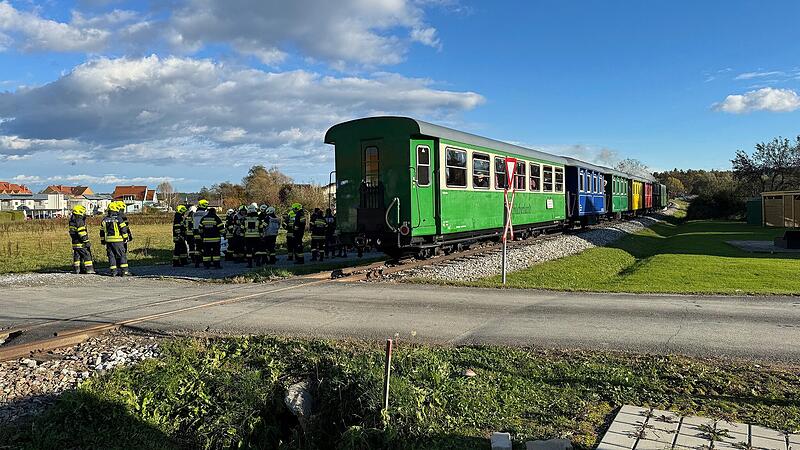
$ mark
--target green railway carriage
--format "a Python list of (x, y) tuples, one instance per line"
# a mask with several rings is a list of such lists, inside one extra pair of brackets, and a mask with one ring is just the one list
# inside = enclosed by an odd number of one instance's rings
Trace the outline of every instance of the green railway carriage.
[(506, 180), (504, 158), (511, 156), (519, 160), (513, 181), (516, 192), (513, 213), (514, 229), (521, 234), (536, 233), (546, 229), (561, 226), (565, 219), (565, 158), (403, 117), (373, 117), (341, 123), (330, 128), (325, 137), (326, 143), (335, 145), (337, 225), (344, 241), (349, 242), (360, 236), (371, 240), (385, 250), (409, 250), (425, 254), (439, 246), (459, 246), (478, 239), (499, 235), (503, 227), (503, 199)]
[(607, 169), (606, 176), (606, 196), (609, 204), (608, 215), (610, 217), (620, 218), (629, 211), (630, 180), (630, 176), (617, 170), (611, 169)]

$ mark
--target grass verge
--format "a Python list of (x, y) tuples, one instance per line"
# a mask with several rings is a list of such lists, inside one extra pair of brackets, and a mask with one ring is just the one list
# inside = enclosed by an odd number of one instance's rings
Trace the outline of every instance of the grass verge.
[[(783, 234), (784, 229), (764, 228), (731, 221), (684, 221), (685, 211), (680, 211), (676, 217), (635, 234), (625, 236), (609, 246), (592, 248), (581, 253), (534, 266), (508, 275), (506, 287), (554, 290), (647, 293), (713, 294), (775, 294), (800, 295), (800, 254), (761, 254), (745, 252), (726, 243), (730, 240), (770, 240)], [(501, 287), (501, 277), (495, 276), (465, 284), (484, 287)]]
[[(800, 382), (796, 370), (681, 357), (573, 351), (569, 352), (497, 347), (448, 347), (400, 345), (394, 355), (390, 410), (381, 412), (383, 354), (379, 344), (261, 337), (207, 339), (187, 339), (165, 342), (161, 359), (115, 370), (84, 383), (77, 391), (65, 393), (49, 411), (27, 423), (0, 429), (0, 448), (194, 448), (413, 449), (488, 448), (487, 435), (492, 431), (511, 431), (519, 449), (523, 440), (567, 437), (580, 449), (595, 446), (618, 406), (629, 403), (752, 423), (794, 432), (800, 428)], [(311, 380), (315, 412), (302, 427), (283, 405), (284, 387), (300, 380)], [(475, 377), (461, 376), (467, 367), (478, 373)]]

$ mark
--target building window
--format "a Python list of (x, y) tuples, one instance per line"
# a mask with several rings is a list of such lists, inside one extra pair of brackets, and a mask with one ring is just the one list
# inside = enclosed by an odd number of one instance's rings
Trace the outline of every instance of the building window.
[(466, 187), (467, 183), (467, 151), (448, 148), (446, 150), (446, 163), (445, 167), (446, 183), (447, 187)]
[(553, 166), (545, 165), (543, 167), (543, 192), (553, 192), (554, 183), (553, 182)]
[(559, 193), (564, 191), (564, 167), (555, 167), (555, 192), (559, 192)]
[(430, 185), (430, 150), (428, 146), (417, 146), (417, 185), (422, 187)]
[(490, 186), (490, 158), (488, 155), (477, 153), (473, 153), (472, 159), (473, 167), (473, 188), (480, 189), (488, 189)]
[(530, 188), (529, 186), (530, 191), (539, 192), (541, 191), (541, 165), (537, 163), (530, 163)]
[(495, 157), (495, 188), (501, 190), (505, 189), (507, 187), (506, 183), (507, 181), (506, 177), (505, 158), (501, 157)]
[(526, 175), (527, 177), (526, 163), (523, 161), (518, 161), (515, 169), (514, 186), (515, 190), (522, 191), (526, 190)]
[(379, 153), (378, 148), (374, 146), (371, 146), (364, 149), (364, 181), (367, 186), (377, 186), (379, 182)]

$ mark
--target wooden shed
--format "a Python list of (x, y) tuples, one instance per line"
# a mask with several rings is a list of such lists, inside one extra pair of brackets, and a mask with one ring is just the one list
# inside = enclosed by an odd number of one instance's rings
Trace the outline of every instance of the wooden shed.
[(793, 191), (784, 191), (766, 192), (762, 193), (763, 225), (771, 227), (800, 227), (800, 189)]

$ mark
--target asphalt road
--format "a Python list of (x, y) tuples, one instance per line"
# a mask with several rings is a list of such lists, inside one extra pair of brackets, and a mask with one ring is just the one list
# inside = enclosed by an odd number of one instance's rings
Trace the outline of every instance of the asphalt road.
[[(800, 297), (719, 297), (559, 293), (518, 290), (477, 289), (390, 283), (333, 283), (318, 279), (295, 279), (267, 284), (228, 285), (148, 279), (112, 279), (104, 277), (81, 277), (80, 282), (3, 286), (0, 292), (0, 327), (20, 326), (30, 329), (17, 340), (22, 342), (63, 330), (145, 316), (155, 316), (132, 325), (152, 330), (236, 333), (275, 333), (314, 337), (379, 339), (396, 336), (405, 341), (456, 344), (501, 344), (558, 348), (606, 349), (640, 352), (740, 358), (793, 364), (800, 363)], [(70, 321), (36, 328), (31, 325), (55, 319)], [(177, 314), (172, 311), (193, 307)], [(215, 306), (198, 308), (209, 303)]]

